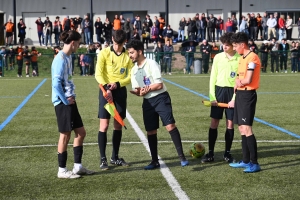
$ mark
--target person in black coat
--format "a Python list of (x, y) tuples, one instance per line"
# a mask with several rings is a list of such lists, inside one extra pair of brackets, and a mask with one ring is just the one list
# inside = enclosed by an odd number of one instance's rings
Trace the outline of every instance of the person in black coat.
[(204, 39), (202, 42), (202, 44), (200, 46), (200, 53), (202, 54), (202, 58), (203, 70), (204, 74), (207, 74), (208, 73), (209, 65), (209, 61), (210, 57), (211, 47), (208, 43), (207, 40)]
[(287, 73), (287, 66), (288, 52), (290, 48), (289, 49), (289, 44), (288, 44), (286, 39), (284, 37), (278, 47), (280, 60), (280, 69), (282, 74), (283, 72), (283, 66), (284, 68), (284, 72)]
[(26, 30), (25, 32), (26, 26), (22, 18), (21, 18), (18, 24), (18, 28), (19, 32), (18, 36), (19, 38), (19, 42), (20, 44), (24, 44), (24, 40), (26, 36)]
[(101, 40), (101, 36), (103, 32), (102, 29), (103, 29), (103, 25), (100, 17), (99, 16), (96, 20), (95, 24), (94, 25), (97, 37), (97, 43), (102, 44)]
[(262, 72), (266, 73), (267, 66), (268, 60), (268, 55), (270, 51), (269, 41), (264, 41), (259, 50), (261, 54), (261, 64)]

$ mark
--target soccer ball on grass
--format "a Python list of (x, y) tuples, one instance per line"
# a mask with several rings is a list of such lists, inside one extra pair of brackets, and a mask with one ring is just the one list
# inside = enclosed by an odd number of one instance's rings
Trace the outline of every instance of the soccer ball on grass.
[(195, 158), (201, 158), (205, 153), (205, 148), (203, 144), (199, 142), (197, 144), (196, 142), (190, 145), (190, 155)]

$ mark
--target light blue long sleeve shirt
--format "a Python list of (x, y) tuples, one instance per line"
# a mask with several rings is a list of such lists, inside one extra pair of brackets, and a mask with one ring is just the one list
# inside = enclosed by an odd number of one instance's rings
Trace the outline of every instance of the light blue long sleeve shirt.
[(62, 51), (60, 51), (53, 60), (51, 68), (52, 82), (52, 102), (55, 106), (61, 103), (62, 101), (65, 105), (69, 105), (69, 103), (67, 99), (69, 97), (74, 97), (76, 96), (74, 92), (75, 88), (75, 86), (72, 79), (72, 67), (71, 56), (72, 55), (68, 56)]

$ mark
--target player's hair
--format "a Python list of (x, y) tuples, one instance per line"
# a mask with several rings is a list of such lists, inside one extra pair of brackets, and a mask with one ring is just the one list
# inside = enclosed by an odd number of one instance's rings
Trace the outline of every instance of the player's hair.
[(144, 52), (144, 47), (143, 43), (139, 40), (134, 40), (136, 39), (132, 40), (126, 45), (126, 49), (132, 48), (137, 51), (142, 50), (140, 51)]
[(243, 43), (248, 44), (248, 39), (249, 41), (247, 34), (242, 32), (237, 32), (239, 33), (236, 33), (232, 35), (230, 41), (231, 39), (231, 43)]
[(73, 41), (79, 41), (81, 39), (81, 35), (77, 32), (73, 30), (68, 30), (70, 31), (65, 31), (61, 33), (59, 38), (60, 40), (61, 41), (66, 44), (70, 44), (72, 40)]
[(112, 36), (114, 41), (118, 44), (120, 45), (124, 43), (126, 41), (127, 37), (126, 38), (126, 33), (125, 31), (121, 29), (122, 30), (118, 30), (114, 31), (113, 32)]
[(226, 32), (228, 33), (224, 33), (220, 38), (221, 43), (223, 44), (227, 43), (225, 44), (232, 45), (231, 40), (231, 38), (234, 33), (230, 32)]

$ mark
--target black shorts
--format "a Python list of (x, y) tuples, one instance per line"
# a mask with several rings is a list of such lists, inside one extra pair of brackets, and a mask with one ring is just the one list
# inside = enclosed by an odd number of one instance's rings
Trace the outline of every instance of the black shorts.
[[(113, 100), (117, 110), (122, 118), (123, 119), (127, 118), (126, 117), (127, 98), (127, 91), (126, 87), (121, 87), (121, 88), (114, 90), (112, 90), (112, 92)], [(110, 117), (111, 117), (109, 113), (104, 107), (108, 102), (106, 100), (103, 96), (101, 89), (99, 91), (99, 105), (98, 114), (98, 118), (103, 119), (110, 119)]]
[[(215, 86), (215, 89), (216, 99), (218, 103), (229, 103), (231, 100), (233, 96), (234, 92), (234, 88), (230, 87), (223, 87)], [(234, 110), (233, 108), (225, 108), (213, 106), (212, 105), (211, 110), (210, 117), (216, 119), (222, 119), (224, 110), (225, 110), (225, 116), (227, 120), (233, 120)]]
[(236, 94), (234, 114), (234, 123), (240, 125), (245, 125), (252, 126), (255, 114), (257, 98), (257, 95), (256, 90), (237, 90)]
[(33, 61), (31, 63), (33, 69), (37, 69), (35, 68), (38, 67), (38, 63)]
[(174, 119), (172, 110), (171, 99), (168, 92), (165, 92), (149, 99), (144, 98), (142, 107), (143, 111), (143, 118), (146, 131), (158, 130), (159, 126), (159, 116), (164, 126), (175, 123), (175, 119)]
[(78, 110), (76, 102), (75, 103), (75, 104), (70, 105), (66, 105), (62, 103), (59, 104), (55, 106), (55, 110), (57, 118), (58, 128), (58, 130), (60, 133), (65, 132), (70, 132), (74, 129), (78, 128), (83, 127), (83, 123), (80, 115)]
[(6, 36), (7, 38), (13, 36), (13, 33), (11, 32), (6, 32)]

